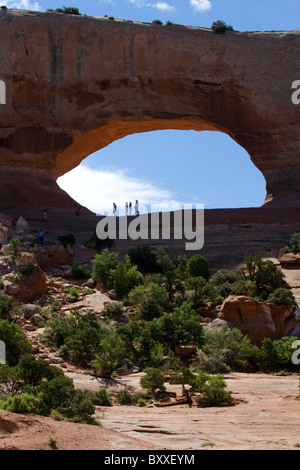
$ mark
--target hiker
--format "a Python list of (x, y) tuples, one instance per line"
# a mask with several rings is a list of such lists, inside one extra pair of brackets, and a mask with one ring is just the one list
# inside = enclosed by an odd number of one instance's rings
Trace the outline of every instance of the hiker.
[(129, 206), (129, 216), (131, 216), (132, 208), (132, 204), (130, 201)]
[(44, 245), (44, 231), (41, 229), (40, 228), (39, 235), (39, 241), (40, 245)]
[(127, 217), (128, 213), (128, 202), (126, 202), (125, 207), (125, 214)]
[(48, 209), (44, 209), (43, 214), (43, 221), (46, 221), (47, 219), (47, 215)]
[(114, 202), (113, 204), (113, 215), (116, 215), (117, 207), (117, 206)]
[(136, 200), (135, 205), (135, 215), (139, 215), (139, 205), (138, 200)]
[(79, 220), (80, 212), (80, 208), (77, 208), (75, 212), (75, 214), (77, 221)]

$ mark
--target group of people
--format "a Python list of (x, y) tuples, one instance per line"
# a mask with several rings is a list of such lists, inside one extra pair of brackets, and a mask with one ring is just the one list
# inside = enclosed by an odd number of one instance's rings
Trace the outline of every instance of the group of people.
[[(127, 215), (131, 216), (132, 214), (133, 206), (131, 202), (126, 202), (125, 205), (125, 213), (126, 217)], [(136, 200), (134, 206), (134, 215), (139, 215), (139, 204), (138, 200)], [(113, 206), (113, 215), (116, 215), (117, 210), (117, 206), (114, 201)]]

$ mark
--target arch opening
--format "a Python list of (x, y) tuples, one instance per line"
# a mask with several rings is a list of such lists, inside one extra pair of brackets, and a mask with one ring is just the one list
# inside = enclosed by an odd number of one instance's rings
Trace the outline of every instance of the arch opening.
[(170, 129), (136, 133), (116, 140), (102, 149), (92, 153), (75, 168), (57, 180), (59, 186), (80, 204), (97, 213), (111, 213), (113, 201), (117, 203), (121, 216), (126, 202), (134, 202), (137, 198), (141, 204), (152, 212), (173, 210), (188, 204), (204, 204), (205, 209), (228, 208), (259, 207), (263, 204), (265, 197), (265, 178), (255, 166), (246, 150), (226, 133), (212, 129), (199, 132), (192, 130), (175, 130)]

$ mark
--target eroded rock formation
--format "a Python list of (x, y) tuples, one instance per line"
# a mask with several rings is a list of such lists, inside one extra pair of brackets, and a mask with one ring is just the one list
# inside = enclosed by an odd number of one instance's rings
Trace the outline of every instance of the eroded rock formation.
[(300, 32), (231, 32), (224, 35), (215, 35), (212, 31), (201, 28), (139, 24), (128, 21), (111, 21), (107, 19), (51, 13), (28, 12), (17, 10), (0, 10), (1, 43), (0, 77), (6, 84), (6, 104), (0, 108), (0, 208), (17, 207), (68, 207), (74, 203), (56, 184), (56, 179), (76, 166), (89, 154), (128, 134), (152, 130), (169, 129), (219, 130), (228, 134), (248, 151), (253, 162), (265, 176), (268, 199), (292, 198), (299, 194), (300, 182), (299, 126), (300, 120), (299, 108), (291, 102), (292, 82), (299, 79)]

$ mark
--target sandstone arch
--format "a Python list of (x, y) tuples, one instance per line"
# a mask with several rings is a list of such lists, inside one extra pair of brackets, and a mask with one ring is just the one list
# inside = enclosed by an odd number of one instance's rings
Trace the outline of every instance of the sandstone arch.
[(7, 86), (7, 104), (1, 107), (0, 124), (0, 208), (19, 207), (38, 209), (46, 205), (52, 207), (69, 207), (75, 204), (56, 184), (56, 179), (79, 164), (87, 155), (117, 139), (131, 133), (162, 129), (218, 130), (228, 134), (247, 150), (253, 162), (265, 177), (267, 197), (274, 204), (287, 206), (300, 201), (299, 109), (291, 101), (291, 84), (297, 77), (300, 46), (299, 31), (290, 32), (248, 33), (231, 32), (224, 35), (215, 35), (208, 29), (153, 25), (52, 13), (21, 12), (17, 10), (1, 10), (2, 56), (0, 63), (0, 74)]

